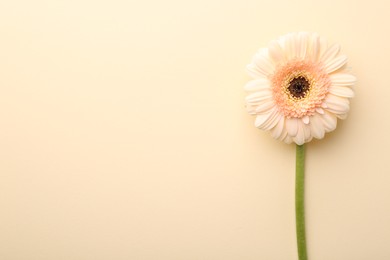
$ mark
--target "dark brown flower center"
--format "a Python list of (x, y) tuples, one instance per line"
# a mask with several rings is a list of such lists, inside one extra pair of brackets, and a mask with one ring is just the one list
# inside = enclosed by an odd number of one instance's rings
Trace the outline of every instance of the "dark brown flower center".
[(298, 76), (298, 77), (292, 79), (289, 83), (288, 90), (292, 96), (293, 97), (299, 99), (304, 98), (310, 88), (310, 84), (306, 78), (302, 76)]

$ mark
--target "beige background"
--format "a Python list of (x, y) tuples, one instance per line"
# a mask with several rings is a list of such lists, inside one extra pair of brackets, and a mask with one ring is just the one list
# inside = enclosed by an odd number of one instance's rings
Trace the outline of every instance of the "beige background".
[(342, 46), (359, 81), (349, 118), (323, 140), (310, 143), (307, 148), (307, 232), (309, 257), (315, 260), (390, 260), (390, 169), (389, 164), (390, 100), (389, 68), (390, 52), (389, 22), (387, 1), (291, 1), (255, 0), (251, 1), (169, 0), (162, 1), (19, 0), (0, 2), (0, 260), (112, 259), (151, 260), (283, 260), (296, 259), (294, 207), (294, 176), (295, 148), (272, 139), (269, 134), (253, 128), (254, 119), (245, 112), (243, 86), (249, 79), (244, 69), (257, 49), (282, 34), (300, 30), (315, 31)]

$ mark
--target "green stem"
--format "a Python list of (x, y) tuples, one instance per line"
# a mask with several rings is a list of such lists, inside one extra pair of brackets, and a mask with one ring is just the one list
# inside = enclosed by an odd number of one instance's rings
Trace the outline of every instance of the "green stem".
[(304, 202), (304, 172), (305, 150), (304, 145), (296, 145), (296, 179), (295, 196), (296, 218), (296, 223), (297, 243), (299, 260), (307, 260), (306, 244), (305, 229), (305, 225)]

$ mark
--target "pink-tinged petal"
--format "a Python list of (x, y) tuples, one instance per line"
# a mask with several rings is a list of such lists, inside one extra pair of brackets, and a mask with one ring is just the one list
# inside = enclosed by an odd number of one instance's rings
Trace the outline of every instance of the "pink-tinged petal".
[(346, 113), (344, 114), (338, 114), (337, 117), (342, 120), (345, 120), (347, 118), (348, 114)]
[(296, 118), (286, 118), (286, 127), (288, 134), (288, 135), (293, 137), (297, 135), (298, 129), (298, 119)]
[(283, 132), (284, 126), (284, 118), (282, 115), (280, 119), (278, 122), (275, 126), (271, 131), (271, 134), (273, 138), (278, 139), (280, 138)]
[(325, 133), (325, 130), (322, 121), (318, 115), (312, 115), (310, 123), (311, 133), (314, 138), (321, 139), (324, 137)]
[(302, 120), (304, 124), (309, 124), (310, 121), (309, 116), (308, 117), (307, 115), (303, 117)]
[(264, 101), (259, 103), (255, 109), (256, 114), (258, 114), (267, 113), (271, 108), (275, 107), (275, 104), (273, 100), (269, 99), (270, 100), (264, 100)]
[(303, 145), (305, 143), (304, 134), (303, 130), (302, 130), (298, 132), (297, 136), (296, 136), (293, 138), (294, 142), (298, 145)]
[(310, 47), (307, 53), (306, 52), (306, 57), (310, 60), (314, 62), (316, 62), (317, 61), (320, 54), (320, 38), (317, 34), (313, 34), (310, 43)]
[(257, 106), (250, 105), (246, 105), (247, 112), (251, 115), (255, 115), (257, 114), (255, 110)]
[(247, 73), (251, 76), (251, 77), (256, 79), (259, 78), (265, 78), (266, 76), (260, 72), (254, 63), (251, 63), (246, 66)]
[(330, 62), (325, 63), (325, 70), (327, 73), (331, 73), (335, 71), (336, 71), (344, 66), (347, 62), (347, 57), (346, 55), (342, 55), (338, 57), (329, 61)]
[(340, 46), (338, 44), (334, 44), (328, 48), (321, 56), (320, 60), (325, 64), (329, 63), (328, 62), (336, 57), (340, 50)]
[(318, 107), (317, 109), (316, 107), (316, 112), (320, 114), (324, 114), (324, 110), (322, 108)]
[(319, 54), (317, 58), (317, 61), (321, 61), (321, 58), (326, 51), (327, 51), (328, 47), (328, 43), (326, 39), (322, 37), (320, 37), (319, 44), (320, 42), (320, 47)]
[(247, 83), (244, 88), (247, 91), (254, 91), (266, 89), (270, 89), (271, 84), (268, 79), (264, 78), (257, 78), (259, 79), (252, 80)]
[(312, 137), (311, 134), (310, 125), (305, 125), (304, 123), (303, 130), (304, 130), (305, 142), (306, 142), (310, 141)]
[(350, 98), (354, 97), (354, 93), (352, 89), (348, 87), (338, 86), (331, 86), (330, 90), (328, 91), (332, 94), (337, 96)]
[(344, 114), (348, 112), (349, 110), (349, 99), (340, 97), (330, 94), (329, 93), (325, 100), (325, 102), (327, 105), (328, 106), (327, 111), (340, 115), (340, 114)]
[(274, 114), (276, 109), (270, 109), (268, 113), (260, 114), (256, 116), (255, 125), (258, 128), (263, 129), (263, 127), (267, 124)]
[(261, 114), (257, 115), (255, 121), (255, 125), (257, 128), (261, 128), (264, 123), (268, 120), (271, 114), (271, 112), (269, 113)]
[(330, 132), (334, 130), (337, 126), (337, 120), (336, 116), (332, 114), (327, 112), (322, 115), (321, 114), (321, 118), (323, 122), (324, 127), (326, 132)]
[(275, 126), (279, 121), (282, 116), (277, 110), (278, 109), (275, 109), (273, 114), (271, 116), (267, 123), (263, 126), (263, 130), (269, 130), (275, 127)]
[(260, 73), (261, 74), (268, 77), (270, 75), (274, 73), (275, 67), (268, 57), (267, 53), (264, 51), (261, 52), (257, 54), (256, 54), (253, 60), (253, 62), (255, 65), (255, 66)]
[(288, 144), (291, 144), (293, 142), (293, 138), (291, 137), (287, 134), (284, 138), (283, 141)]
[(270, 58), (273, 62), (276, 65), (280, 63), (285, 61), (284, 53), (283, 50), (280, 45), (277, 41), (272, 41), (269, 45), (269, 56)]
[(308, 46), (308, 34), (305, 32), (299, 32), (298, 35), (296, 43), (296, 54), (297, 58), (302, 59), (304, 59), (305, 58)]
[(295, 58), (299, 58), (300, 46), (300, 42), (298, 33), (294, 33), (292, 37), (291, 43), (292, 41), (293, 56), (291, 57)]
[(305, 140), (304, 125), (304, 124), (301, 119), (300, 121), (298, 118), (298, 125), (297, 123), (298, 129), (296, 136), (293, 139), (296, 144), (300, 145), (304, 144)]
[(278, 140), (283, 141), (286, 137), (287, 135), (288, 137), (287, 131), (285, 127), (283, 127), (282, 133), (280, 135), (278, 139)]
[(287, 59), (292, 59), (296, 57), (295, 44), (295, 34), (293, 33), (288, 33), (283, 39), (284, 47), (285, 51), (285, 55)]
[(272, 99), (272, 92), (269, 90), (264, 90), (256, 92), (255, 92), (248, 95), (245, 99), (247, 103), (252, 104), (257, 104), (260, 102), (265, 101), (263, 100), (268, 100)]
[(350, 86), (354, 85), (356, 81), (356, 77), (350, 74), (344, 73), (334, 73), (329, 76), (331, 81), (333, 85), (342, 86)]

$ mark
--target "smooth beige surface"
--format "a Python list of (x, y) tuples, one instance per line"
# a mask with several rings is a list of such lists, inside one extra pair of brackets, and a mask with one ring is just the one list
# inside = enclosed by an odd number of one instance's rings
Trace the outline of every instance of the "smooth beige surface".
[(189, 1), (171, 0), (159, 1), (25, 0), (0, 2), (0, 259), (5, 260), (125, 260), (296, 260), (294, 201), (294, 179), (295, 147), (275, 141), (266, 133), (253, 128), (254, 119), (245, 112), (243, 86), (249, 79), (244, 69), (257, 49), (282, 34), (299, 30), (316, 31), (333, 42), (339, 42), (359, 80), (349, 118), (323, 140), (310, 143), (307, 148), (307, 233), (309, 258), (315, 260), (390, 260), (390, 168), (389, 164), (390, 102), (389, 64), (390, 56), (388, 1), (258, 1)]

